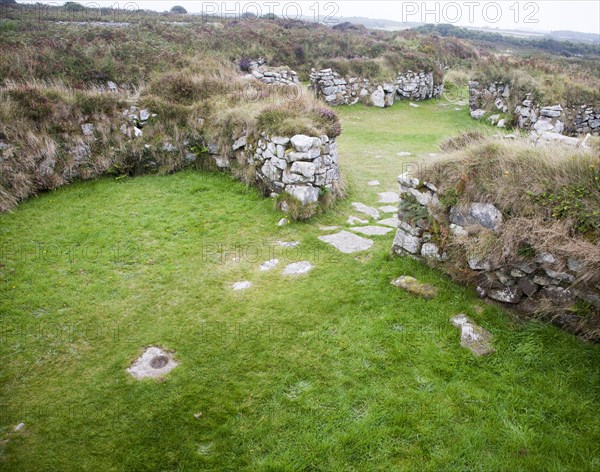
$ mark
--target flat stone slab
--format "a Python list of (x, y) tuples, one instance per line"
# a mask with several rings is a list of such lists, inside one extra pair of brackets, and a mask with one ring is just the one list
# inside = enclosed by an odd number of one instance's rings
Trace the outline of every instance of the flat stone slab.
[(388, 227), (374, 226), (363, 226), (361, 227), (356, 227), (348, 228), (352, 231), (369, 236), (376, 236), (388, 234), (390, 232), (394, 229)]
[(380, 218), (379, 217), (379, 211), (375, 208), (368, 206), (358, 202), (353, 202), (352, 205), (358, 212), (365, 214), (370, 217), (376, 219)]
[(378, 194), (380, 198), (379, 203), (399, 203), (400, 199), (400, 195), (395, 192), (381, 192), (383, 193), (378, 193)]
[(359, 236), (347, 231), (342, 231), (332, 235), (323, 236), (319, 237), (320, 240), (333, 246), (341, 252), (348, 254), (367, 250), (371, 248), (373, 244), (373, 241)]
[(313, 267), (311, 263), (307, 261), (303, 261), (301, 262), (293, 263), (288, 265), (284, 268), (283, 275), (300, 275), (308, 273)]
[(383, 206), (378, 208), (383, 213), (396, 213), (398, 210), (398, 208), (394, 206)]
[(240, 281), (242, 282), (237, 282), (232, 285), (232, 289), (235, 291), (238, 291), (245, 290), (251, 287), (252, 283), (248, 281)]
[(349, 225), (362, 224), (367, 224), (368, 222), (369, 221), (353, 216), (349, 216), (347, 222)]
[(402, 151), (404, 152), (400, 152), (396, 154), (399, 157), (405, 157), (412, 156), (412, 153), (410, 152), (406, 152)]
[(391, 218), (383, 219), (377, 222), (378, 224), (388, 226), (393, 228), (397, 228), (398, 226), (398, 218), (394, 217)]
[(477, 325), (464, 314), (460, 314), (450, 319), (451, 324), (461, 330), (461, 346), (470, 350), (475, 354), (479, 356), (484, 356), (496, 352), (491, 343), (492, 335), (488, 331)]
[(413, 277), (409, 276), (401, 276), (391, 282), (391, 284), (397, 287), (401, 288), (414, 295), (420, 296), (427, 299), (433, 299), (437, 294), (437, 288), (433, 286), (420, 282)]
[(410, 101), (409, 106), (414, 108), (418, 108), (421, 106), (412, 102), (411, 103)]
[(277, 259), (272, 259), (268, 261), (267, 261), (260, 265), (259, 270), (262, 271), (269, 271), (273, 269), (279, 264), (279, 260)]
[(139, 380), (146, 378), (158, 378), (165, 375), (176, 367), (177, 367), (178, 363), (173, 357), (171, 353), (165, 351), (158, 347), (153, 346), (147, 348), (144, 352), (127, 370), (133, 377)]
[(380, 185), (380, 181), (378, 180), (371, 180), (373, 181), (369, 181), (368, 184), (370, 186), (378, 186)]

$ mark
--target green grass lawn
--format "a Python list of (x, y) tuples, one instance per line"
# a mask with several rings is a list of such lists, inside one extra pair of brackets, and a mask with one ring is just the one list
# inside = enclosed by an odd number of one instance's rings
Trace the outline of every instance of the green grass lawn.
[[(600, 468), (599, 381), (600, 350), (552, 327), (535, 322), (518, 321), (500, 309), (479, 301), (473, 291), (410, 258), (389, 258), (392, 234), (378, 238), (370, 252), (340, 255), (318, 240), (318, 223), (343, 225), (353, 201), (375, 204), (377, 191), (393, 190), (402, 160), (394, 155), (403, 150), (419, 155), (435, 152), (439, 140), (475, 124), (466, 115), (432, 102), (412, 110), (405, 103), (382, 111), (359, 106), (340, 109), (345, 131), (340, 140), (342, 167), (350, 185), (350, 198), (314, 221), (278, 227), (273, 202), (224, 175), (184, 172), (169, 176), (151, 176), (120, 181), (109, 178), (73, 185), (25, 202), (13, 213), (0, 215), (0, 262), (1, 364), (0, 469), (10, 471), (197, 471), (201, 470), (452, 471), (591, 471)], [(135, 381), (124, 369), (150, 344), (172, 350), (180, 365), (162, 381)], [(478, 359), (459, 345), (459, 333), (447, 320), (463, 312), (493, 333), (496, 354)], [(441, 289), (434, 300), (420, 300), (390, 285), (392, 279), (406, 273)], [(315, 268), (308, 274), (293, 279), (280, 274), (285, 263), (310, 260)], [(275, 256), (283, 261), (275, 271), (261, 273), (257, 266)], [(254, 284), (247, 291), (233, 292), (230, 285), (246, 279)], [(301, 241), (296, 249), (283, 249), (276, 241)], [(381, 188), (365, 186), (370, 179), (381, 179)], [(11, 432), (20, 421), (27, 425), (21, 432)]]

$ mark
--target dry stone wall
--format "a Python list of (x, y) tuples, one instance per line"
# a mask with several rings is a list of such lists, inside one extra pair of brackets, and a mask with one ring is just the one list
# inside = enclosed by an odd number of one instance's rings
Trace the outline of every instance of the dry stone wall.
[(393, 83), (374, 83), (367, 79), (354, 77), (346, 78), (330, 68), (319, 70), (312, 69), (310, 77), (311, 88), (317, 97), (322, 99), (330, 105), (352, 105), (360, 101), (370, 105), (382, 108), (392, 106), (396, 99), (424, 100), (439, 97), (443, 91), (443, 84), (435, 85), (433, 73), (429, 72), (415, 72), (409, 71), (404, 74), (400, 74)]
[[(460, 273), (462, 279), (473, 281), (480, 296), (532, 313), (544, 306), (561, 307), (573, 306), (579, 302), (585, 302), (600, 310), (600, 287), (575, 283), (582, 269), (582, 262), (572, 259), (562, 260), (559, 256), (546, 253), (532, 255), (526, 258), (516, 255), (506, 262), (500, 264), (490, 255), (467, 255), (459, 258), (456, 248), (465, 246), (469, 238), (477, 238), (481, 231), (499, 232), (505, 222), (505, 218), (499, 209), (491, 203), (473, 202), (465, 206), (455, 206), (446, 211), (440, 206), (440, 201), (444, 201), (437, 188), (430, 183), (421, 181), (405, 173), (398, 177), (402, 199), (399, 206), (397, 230), (393, 244), (393, 252), (398, 255), (421, 258), (445, 266), (452, 266), (452, 273)], [(552, 321), (559, 325), (567, 327), (577, 317), (566, 309), (554, 315)]]
[(544, 106), (536, 103), (532, 93), (527, 93), (522, 97), (516, 97), (517, 91), (512, 90), (510, 85), (501, 83), (494, 83), (487, 85), (472, 80), (469, 84), (469, 101), (471, 116), (476, 119), (486, 118), (499, 127), (505, 127), (507, 121), (499, 113), (513, 115), (515, 124), (518, 128), (531, 131), (533, 141), (560, 141), (570, 144), (578, 144), (577, 140), (569, 139), (569, 137), (588, 134), (600, 136), (600, 103), (593, 106), (584, 105), (571, 109), (565, 109), (559, 104)]
[[(259, 134), (258, 138), (244, 135), (238, 138), (232, 145), (232, 150), (238, 163), (255, 170), (255, 179), (266, 192), (272, 195), (286, 193), (294, 197), (305, 205), (317, 202), (321, 193), (325, 191), (334, 192), (339, 184), (338, 153), (336, 140), (325, 135), (317, 137), (302, 135), (295, 135), (290, 137), (270, 136), (264, 132)], [(208, 151), (219, 168), (227, 169), (232, 166), (231, 160), (220, 153), (216, 145), (211, 144)]]

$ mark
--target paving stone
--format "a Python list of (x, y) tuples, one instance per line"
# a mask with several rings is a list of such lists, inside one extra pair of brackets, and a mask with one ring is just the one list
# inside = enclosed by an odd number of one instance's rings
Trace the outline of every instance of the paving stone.
[(251, 287), (251, 282), (247, 281), (240, 281), (242, 282), (237, 282), (232, 285), (232, 289), (235, 291), (245, 290)]
[(412, 156), (412, 153), (410, 152), (400, 152), (396, 154), (399, 157), (407, 157)]
[(398, 218), (394, 217), (391, 218), (383, 219), (377, 222), (378, 224), (392, 227), (393, 228), (397, 228), (398, 226)]
[(296, 247), (301, 243), (298, 241), (293, 241), (289, 242), (283, 241), (276, 241), (276, 244), (282, 247), (286, 247), (287, 248), (292, 247)]
[(390, 232), (394, 230), (388, 227), (374, 226), (364, 226), (362, 227), (356, 227), (348, 228), (352, 231), (369, 236), (375, 236), (388, 234)]
[(369, 221), (353, 216), (349, 216), (348, 221), (347, 219), (347, 224), (351, 225), (360, 224), (367, 224), (368, 222)]
[(378, 208), (383, 213), (396, 213), (398, 210), (398, 208), (394, 206), (383, 206)]
[(278, 259), (272, 259), (268, 261), (267, 261), (260, 265), (259, 270), (262, 271), (269, 271), (276, 267), (278, 265), (279, 261)]
[(320, 240), (333, 246), (340, 251), (347, 254), (358, 252), (370, 249), (373, 244), (373, 241), (359, 236), (347, 231), (342, 231), (332, 235), (323, 236), (319, 237)]
[(371, 217), (371, 218), (378, 219), (380, 215), (378, 210), (372, 207), (363, 204), (358, 202), (353, 202), (352, 205), (356, 210)]
[(371, 180), (373, 181), (369, 181), (368, 184), (370, 186), (378, 186), (380, 185), (380, 181), (378, 180)]

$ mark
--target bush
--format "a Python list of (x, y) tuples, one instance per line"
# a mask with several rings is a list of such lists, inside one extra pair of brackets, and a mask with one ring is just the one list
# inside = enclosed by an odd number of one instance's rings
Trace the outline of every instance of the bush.
[(245, 72), (249, 72), (250, 67), (252, 62), (249, 58), (244, 57), (240, 59), (239, 63), (239, 67), (241, 71)]
[(186, 14), (188, 13), (186, 9), (183, 7), (179, 5), (175, 5), (177, 6), (173, 6), (170, 11), (175, 14)]

